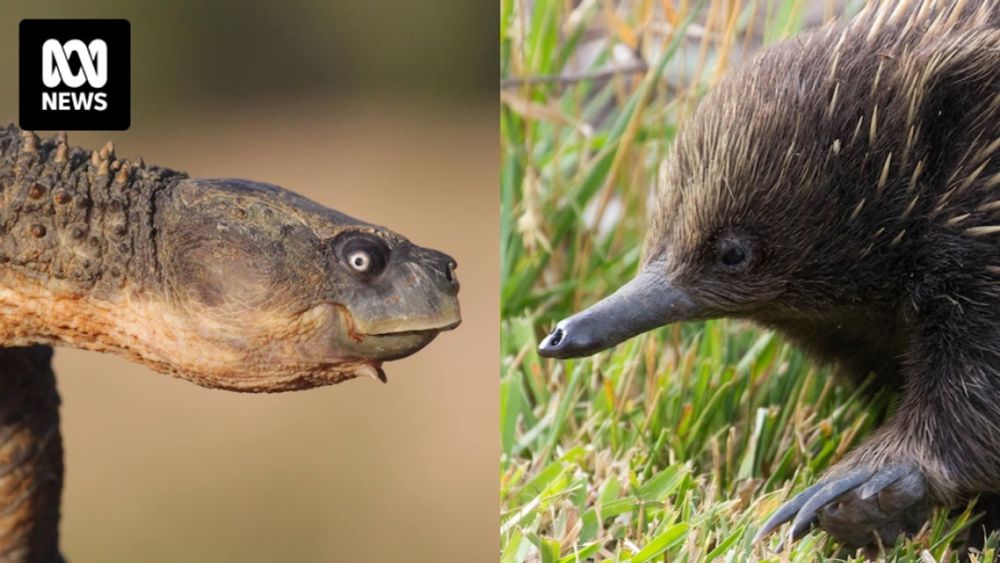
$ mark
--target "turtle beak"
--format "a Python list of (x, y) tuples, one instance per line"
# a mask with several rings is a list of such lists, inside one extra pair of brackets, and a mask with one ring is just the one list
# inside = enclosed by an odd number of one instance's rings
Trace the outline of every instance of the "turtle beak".
[(636, 335), (673, 322), (694, 318), (698, 313), (695, 303), (686, 293), (672, 286), (662, 273), (647, 268), (613, 294), (587, 309), (559, 322), (553, 331), (543, 339), (538, 349), (540, 356), (556, 358), (570, 358), (588, 356), (616, 345)]

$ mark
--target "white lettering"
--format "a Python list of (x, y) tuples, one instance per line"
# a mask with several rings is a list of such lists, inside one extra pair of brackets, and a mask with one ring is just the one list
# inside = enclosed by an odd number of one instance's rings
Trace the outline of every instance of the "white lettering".
[(80, 92), (53, 92), (42, 94), (42, 110), (57, 110), (61, 111), (76, 110), (89, 110), (102, 111), (106, 110), (108, 106), (106, 93)]

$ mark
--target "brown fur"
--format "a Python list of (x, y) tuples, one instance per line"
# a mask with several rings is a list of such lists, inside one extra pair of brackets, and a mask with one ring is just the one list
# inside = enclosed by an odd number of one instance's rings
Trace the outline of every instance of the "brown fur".
[[(1000, 8), (995, 2), (909, 1), (872, 3), (851, 21), (835, 23), (774, 46), (718, 84), (706, 97), (679, 136), (663, 168), (646, 247), (646, 267), (663, 267), (670, 282), (694, 297), (713, 316), (741, 316), (778, 329), (822, 360), (833, 362), (856, 380), (875, 371), (887, 385), (902, 385), (904, 395), (895, 416), (831, 472), (832, 477), (854, 468), (912, 462), (926, 481), (933, 502), (950, 506), (974, 495), (1000, 492), (1000, 81)], [(720, 244), (735, 239), (751, 257), (737, 269), (720, 265)]]

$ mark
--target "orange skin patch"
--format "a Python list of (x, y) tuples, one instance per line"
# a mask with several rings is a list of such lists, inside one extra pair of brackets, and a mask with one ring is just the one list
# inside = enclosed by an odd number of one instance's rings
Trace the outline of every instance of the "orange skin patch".
[[(243, 323), (228, 323), (175, 309), (164, 301), (155, 301), (123, 291), (124, 296), (107, 300), (75, 292), (54, 291), (23, 275), (7, 272), (0, 276), (0, 341), (6, 346), (19, 346), (37, 343), (62, 344), (100, 352), (110, 352), (147, 366), (157, 371), (184, 378), (203, 386), (250, 392), (272, 392), (305, 388), (336, 383), (369, 373), (362, 366), (372, 365), (370, 361), (333, 357), (301, 359), (303, 355), (295, 346), (307, 346), (308, 339), (322, 330), (324, 319), (309, 312), (297, 315), (259, 317), (255, 319), (262, 326), (248, 327)], [(350, 322), (344, 322), (352, 339), (361, 340), (365, 337), (354, 330)], [(350, 319), (344, 309), (341, 318)]]

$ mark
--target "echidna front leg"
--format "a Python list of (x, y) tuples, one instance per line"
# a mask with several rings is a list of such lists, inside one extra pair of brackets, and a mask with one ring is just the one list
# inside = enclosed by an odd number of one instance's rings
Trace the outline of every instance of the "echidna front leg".
[(902, 452), (886, 455), (896, 442), (891, 431), (882, 433), (853, 452), (851, 456), (833, 467), (821, 481), (802, 492), (779, 509), (758, 532), (755, 543), (786, 522), (793, 523), (781, 545), (796, 541), (817, 523), (843, 545), (853, 549), (878, 542), (891, 546), (900, 535), (916, 533), (925, 521), (932, 502), (925, 472), (916, 460)]
[[(977, 495), (1000, 492), (1000, 421), (996, 413), (1000, 398), (1000, 379), (993, 350), (998, 337), (992, 333), (987, 323), (978, 323), (968, 315), (976, 311), (972, 307), (954, 308), (934, 316), (935, 324), (915, 331), (915, 337), (904, 364), (907, 370), (903, 398), (892, 420), (827, 472), (825, 478), (787, 503), (762, 527), (756, 539), (761, 539), (787, 521), (792, 523), (786, 540), (794, 541), (816, 523), (846, 547), (855, 548), (876, 543), (892, 546), (900, 534), (916, 532), (925, 522), (930, 508), (935, 505), (951, 506)], [(960, 340), (953, 337), (960, 333), (966, 336)]]

